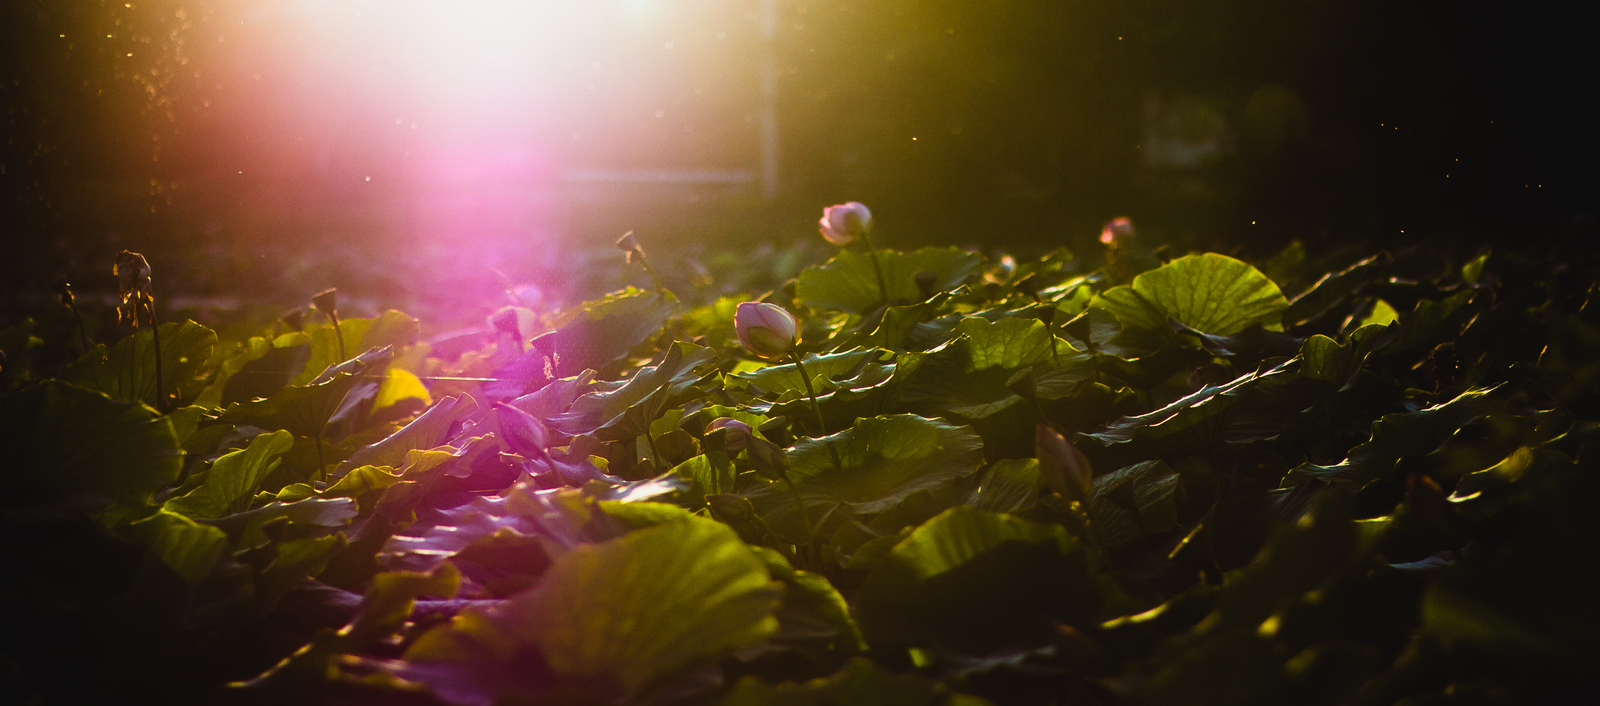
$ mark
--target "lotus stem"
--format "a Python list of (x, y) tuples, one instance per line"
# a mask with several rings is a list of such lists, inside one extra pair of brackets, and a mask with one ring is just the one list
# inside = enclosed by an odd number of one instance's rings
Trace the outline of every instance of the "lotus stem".
[(815, 532), (802, 496), (798, 491), (797, 487), (786, 470), (783, 474), (783, 478), (795, 500), (806, 532), (807, 562), (812, 554), (814, 554)]
[(88, 353), (90, 349), (90, 345), (86, 333), (86, 327), (82, 315), (74, 301), (68, 300), (68, 306), (74, 315), (76, 320), (77, 328), (84, 354)]
[[(807, 393), (810, 404), (816, 420), (818, 438), (826, 436), (826, 424), (820, 408), (817, 396), (809, 376), (805, 370), (799, 352), (791, 352), (791, 357), (801, 378)], [(836, 450), (831, 443), (825, 443), (831, 458), (836, 469), (843, 467)]]
[(165, 414), (167, 406), (162, 384), (162, 355), (159, 334), (159, 323), (156, 316), (153, 297), (145, 297), (143, 302), (151, 324), (155, 363), (155, 379), (156, 405), (157, 411)]
[(879, 260), (873, 247), (868, 233), (863, 231), (861, 235), (863, 245), (873, 266), (880, 291), (881, 303), (885, 305), (889, 304), (889, 298), (886, 283)]

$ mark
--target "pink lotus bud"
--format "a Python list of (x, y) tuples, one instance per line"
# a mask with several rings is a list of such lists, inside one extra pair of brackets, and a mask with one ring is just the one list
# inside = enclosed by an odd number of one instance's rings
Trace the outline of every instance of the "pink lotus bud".
[(872, 217), (868, 208), (861, 203), (852, 201), (844, 204), (825, 207), (823, 216), (819, 222), (821, 234), (831, 243), (838, 246), (846, 246), (870, 230), (872, 223)]
[(725, 435), (726, 449), (730, 455), (736, 455), (747, 448), (753, 431), (749, 425), (744, 422), (728, 417), (722, 417), (712, 421), (704, 430), (708, 434), (720, 430), (726, 429)]
[(1106, 245), (1115, 247), (1122, 245), (1134, 237), (1134, 227), (1130, 219), (1126, 217), (1120, 217), (1107, 222), (1101, 231), (1100, 241)]
[(1093, 473), (1088, 459), (1058, 432), (1047, 424), (1041, 423), (1036, 428), (1036, 454), (1042, 476), (1050, 487), (1068, 501), (1086, 502), (1092, 487)]
[(744, 302), (738, 305), (735, 314), (736, 332), (742, 344), (753, 353), (761, 357), (776, 358), (792, 351), (797, 342), (797, 323), (794, 317), (781, 307), (770, 303)]

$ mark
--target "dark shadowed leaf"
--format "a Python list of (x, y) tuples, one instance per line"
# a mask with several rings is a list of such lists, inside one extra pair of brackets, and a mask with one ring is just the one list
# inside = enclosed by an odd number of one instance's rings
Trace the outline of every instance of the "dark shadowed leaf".
[(1179, 488), (1179, 475), (1161, 461), (1148, 461), (1095, 477), (1089, 505), (1098, 540), (1108, 544), (1118, 544), (1144, 535), (1170, 531), (1178, 528), (1175, 494)]
[(0, 399), (0, 505), (61, 503), (86, 509), (116, 504), (138, 507), (147, 504), (156, 490), (177, 478), (182, 466), (182, 456), (171, 423), (141, 404), (112, 400), (102, 394), (55, 381), (48, 381)]
[(1314, 479), (1360, 485), (1375, 479), (1386, 477), (1401, 458), (1430, 454), (1437, 450), (1462, 427), (1488, 413), (1492, 401), (1488, 397), (1494, 388), (1470, 390), (1447, 402), (1416, 411), (1386, 415), (1373, 423), (1369, 440), (1353, 448), (1345, 460), (1330, 466), (1303, 464), (1290, 471), (1282, 482), (1286, 487)]
[(772, 686), (752, 675), (741, 678), (722, 702), (720, 706), (983, 706), (989, 702), (978, 697), (951, 691), (943, 685), (918, 674), (891, 674), (866, 658), (852, 658), (839, 673), (801, 683), (787, 682)]

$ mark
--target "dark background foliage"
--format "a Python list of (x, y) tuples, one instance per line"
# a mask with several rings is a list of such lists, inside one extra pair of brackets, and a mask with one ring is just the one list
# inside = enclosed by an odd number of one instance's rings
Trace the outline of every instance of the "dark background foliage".
[[(384, 129), (400, 109), (426, 112), (430, 106), (395, 98), (406, 77), (373, 78), (297, 54), (315, 31), (275, 3), (155, 0), (143, 3), (7, 0), (0, 26), (0, 101), (5, 104), (0, 240), (5, 246), (4, 311), (19, 314), (46, 281), (66, 273), (82, 288), (107, 285), (110, 253), (125, 247), (151, 254), (168, 290), (215, 296), (247, 290), (297, 302), (319, 287), (336, 285), (392, 303), (415, 284), (445, 290), (485, 279), (485, 266), (538, 282), (572, 276), (549, 262), (634, 229), (658, 243), (728, 245), (805, 242), (820, 204), (855, 199), (873, 206), (888, 244), (956, 243), (1042, 251), (1061, 244), (1087, 249), (1103, 221), (1122, 214), (1173, 247), (1264, 252), (1299, 238), (1315, 251), (1356, 240), (1386, 245), (1429, 237), (1515, 246), (1590, 237), (1596, 136), (1588, 118), (1584, 31), (1565, 5), (1550, 3), (1160, 1), (852, 2), (789, 0), (777, 3), (777, 110), (782, 160), (778, 198), (767, 203), (753, 194), (617, 188), (577, 193), (552, 176), (563, 169), (591, 167), (747, 168), (755, 163), (755, 1), (677, 3), (655, 32), (602, 36), (611, 98), (598, 100), (587, 63), (574, 58), (534, 104), (437, 130), (435, 144), (465, 146), (474, 134), (511, 135), (550, 154), (543, 167), (453, 187), (471, 197), (538, 202), (506, 223), (470, 208), (423, 213), (414, 206), (440, 187), (397, 179), (359, 180), (396, 170), (416, 138)], [(355, 33), (343, 42), (382, 61), (411, 51)], [(466, 238), (438, 236), (444, 222), (471, 224)], [(395, 250), (428, 251), (419, 262), (395, 260)], [(678, 39), (677, 53), (661, 51), (660, 36)]]

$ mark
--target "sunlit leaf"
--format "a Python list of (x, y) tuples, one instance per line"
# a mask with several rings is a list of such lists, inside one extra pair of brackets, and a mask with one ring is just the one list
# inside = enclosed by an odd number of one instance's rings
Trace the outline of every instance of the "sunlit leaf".
[[(982, 461), (982, 440), (969, 429), (937, 420), (905, 414), (859, 419), (853, 428), (824, 438), (800, 441), (789, 454), (790, 471), (804, 491), (847, 504), (861, 513), (887, 509), (918, 490), (940, 487), (977, 470)], [(840, 465), (835, 468), (830, 447), (838, 454)]]
[(194, 518), (215, 518), (245, 509), (262, 481), (278, 464), (278, 457), (290, 449), (294, 438), (287, 430), (258, 435), (246, 448), (223, 455), (214, 461), (202, 485), (186, 494), (168, 501), (163, 507), (168, 511)]
[(270, 397), (237, 404), (228, 408), (220, 417), (221, 421), (237, 424), (247, 424), (270, 430), (282, 429), (303, 437), (314, 437), (320, 434), (358, 378), (342, 372), (326, 382), (302, 387), (287, 387)]
[(1289, 305), (1276, 284), (1250, 265), (1217, 253), (1183, 257), (1138, 275), (1130, 286), (1118, 287), (1103, 293), (1093, 305), (1109, 310), (1126, 325), (1157, 329), (1168, 316), (1204, 333), (1230, 335), (1255, 325), (1273, 331), (1282, 330), (1282, 315)]
[(677, 306), (677, 300), (669, 295), (665, 300), (653, 292), (642, 292), (631, 288), (598, 301), (585, 303), (564, 314), (564, 321), (558, 322), (558, 330), (541, 338), (542, 350), (555, 351), (554, 378), (574, 376), (586, 369), (602, 369), (660, 330)]
[(191, 584), (197, 584), (210, 575), (216, 564), (229, 550), (228, 539), (224, 532), (214, 527), (201, 524), (179, 514), (163, 511), (130, 525), (129, 530), (157, 557)]
[(696, 517), (635, 531), (609, 542), (578, 547), (558, 558), (535, 588), (514, 598), (502, 607), (481, 612), (469, 609), (451, 625), (424, 636), (407, 653), (407, 659), (420, 662), (451, 662), (467, 656), (455, 644), (461, 636), (481, 644), (537, 646), (554, 672), (571, 678), (613, 680), (624, 693), (638, 693), (654, 682), (698, 661), (714, 658), (775, 632), (778, 624), (773, 614), (780, 593), (763, 564), (725, 525)]
[(196, 379), (210, 356), (217, 341), (216, 332), (191, 320), (180, 323), (166, 323), (159, 326), (161, 387), (158, 394), (155, 337), (151, 330), (139, 331), (123, 339), (110, 349), (99, 346), (71, 366), (62, 379), (82, 387), (103, 392), (115, 399), (140, 402), (157, 408), (161, 394), (178, 393), (180, 399), (191, 397), (198, 393), (203, 382)]
[[(826, 264), (805, 269), (799, 276), (795, 299), (803, 306), (864, 314), (884, 303), (870, 257), (847, 250), (839, 253)], [(918, 273), (928, 272), (933, 275), (932, 287), (936, 290), (947, 290), (957, 286), (978, 268), (982, 260), (981, 256), (952, 248), (924, 248), (910, 253), (881, 250), (876, 253), (888, 292), (889, 303), (916, 302), (924, 298), (916, 280)]]

